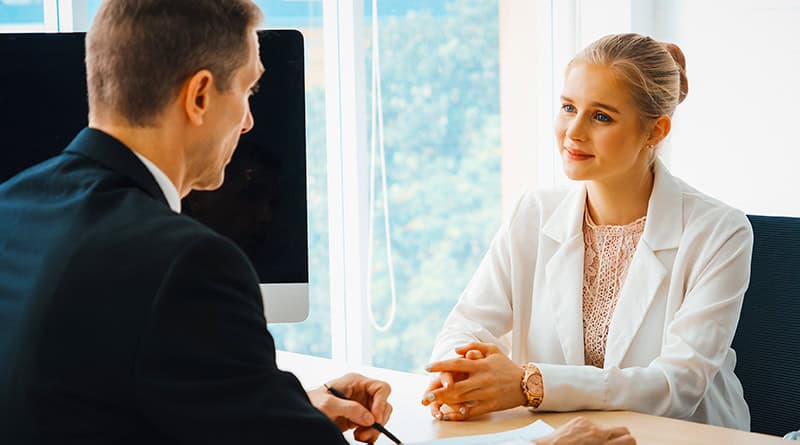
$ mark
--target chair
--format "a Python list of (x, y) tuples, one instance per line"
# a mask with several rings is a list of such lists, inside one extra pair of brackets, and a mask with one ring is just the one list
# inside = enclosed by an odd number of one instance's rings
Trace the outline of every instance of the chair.
[(750, 284), (745, 296), (740, 321), (732, 346), (737, 354), (736, 374), (742, 382), (745, 398), (750, 408), (752, 431), (781, 436), (790, 431), (800, 429), (800, 218), (758, 216), (748, 215), (754, 232), (754, 241)]

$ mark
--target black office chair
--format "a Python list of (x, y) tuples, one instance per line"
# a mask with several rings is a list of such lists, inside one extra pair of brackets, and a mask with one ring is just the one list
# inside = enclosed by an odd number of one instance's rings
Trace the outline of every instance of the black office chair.
[(756, 216), (749, 215), (754, 234), (754, 244), (750, 284), (745, 296), (740, 321), (732, 346), (737, 354), (736, 374), (742, 382), (745, 398), (751, 411), (751, 431), (781, 436), (790, 431), (800, 429), (800, 218)]

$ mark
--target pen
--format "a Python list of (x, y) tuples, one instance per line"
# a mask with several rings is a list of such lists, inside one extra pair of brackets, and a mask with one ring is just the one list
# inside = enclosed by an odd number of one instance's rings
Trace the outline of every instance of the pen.
[[(398, 445), (402, 445), (402, 442), (382, 425), (376, 421), (371, 427), (379, 431), (386, 436), (396, 444)], [(346, 400), (350, 400), (348, 397), (338, 390), (326, 384), (322, 384), (327, 390), (329, 392), (336, 397)]]

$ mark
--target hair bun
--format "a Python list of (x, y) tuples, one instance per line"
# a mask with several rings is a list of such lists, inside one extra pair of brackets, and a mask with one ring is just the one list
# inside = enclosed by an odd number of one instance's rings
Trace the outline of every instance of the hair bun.
[(670, 54), (678, 67), (680, 71), (680, 91), (678, 100), (678, 104), (684, 101), (688, 93), (688, 78), (686, 74), (686, 60), (684, 54), (680, 48), (680, 47), (673, 43), (665, 42), (661, 42), (664, 47)]

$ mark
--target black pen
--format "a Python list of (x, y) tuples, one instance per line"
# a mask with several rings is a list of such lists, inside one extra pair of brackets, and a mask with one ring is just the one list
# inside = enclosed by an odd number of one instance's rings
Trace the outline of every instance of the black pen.
[[(382, 425), (376, 421), (371, 427), (379, 431), (386, 436), (391, 440), (398, 445), (402, 445), (402, 442)], [(322, 385), (334, 396), (345, 400), (350, 400), (347, 396), (338, 390), (326, 384)]]

